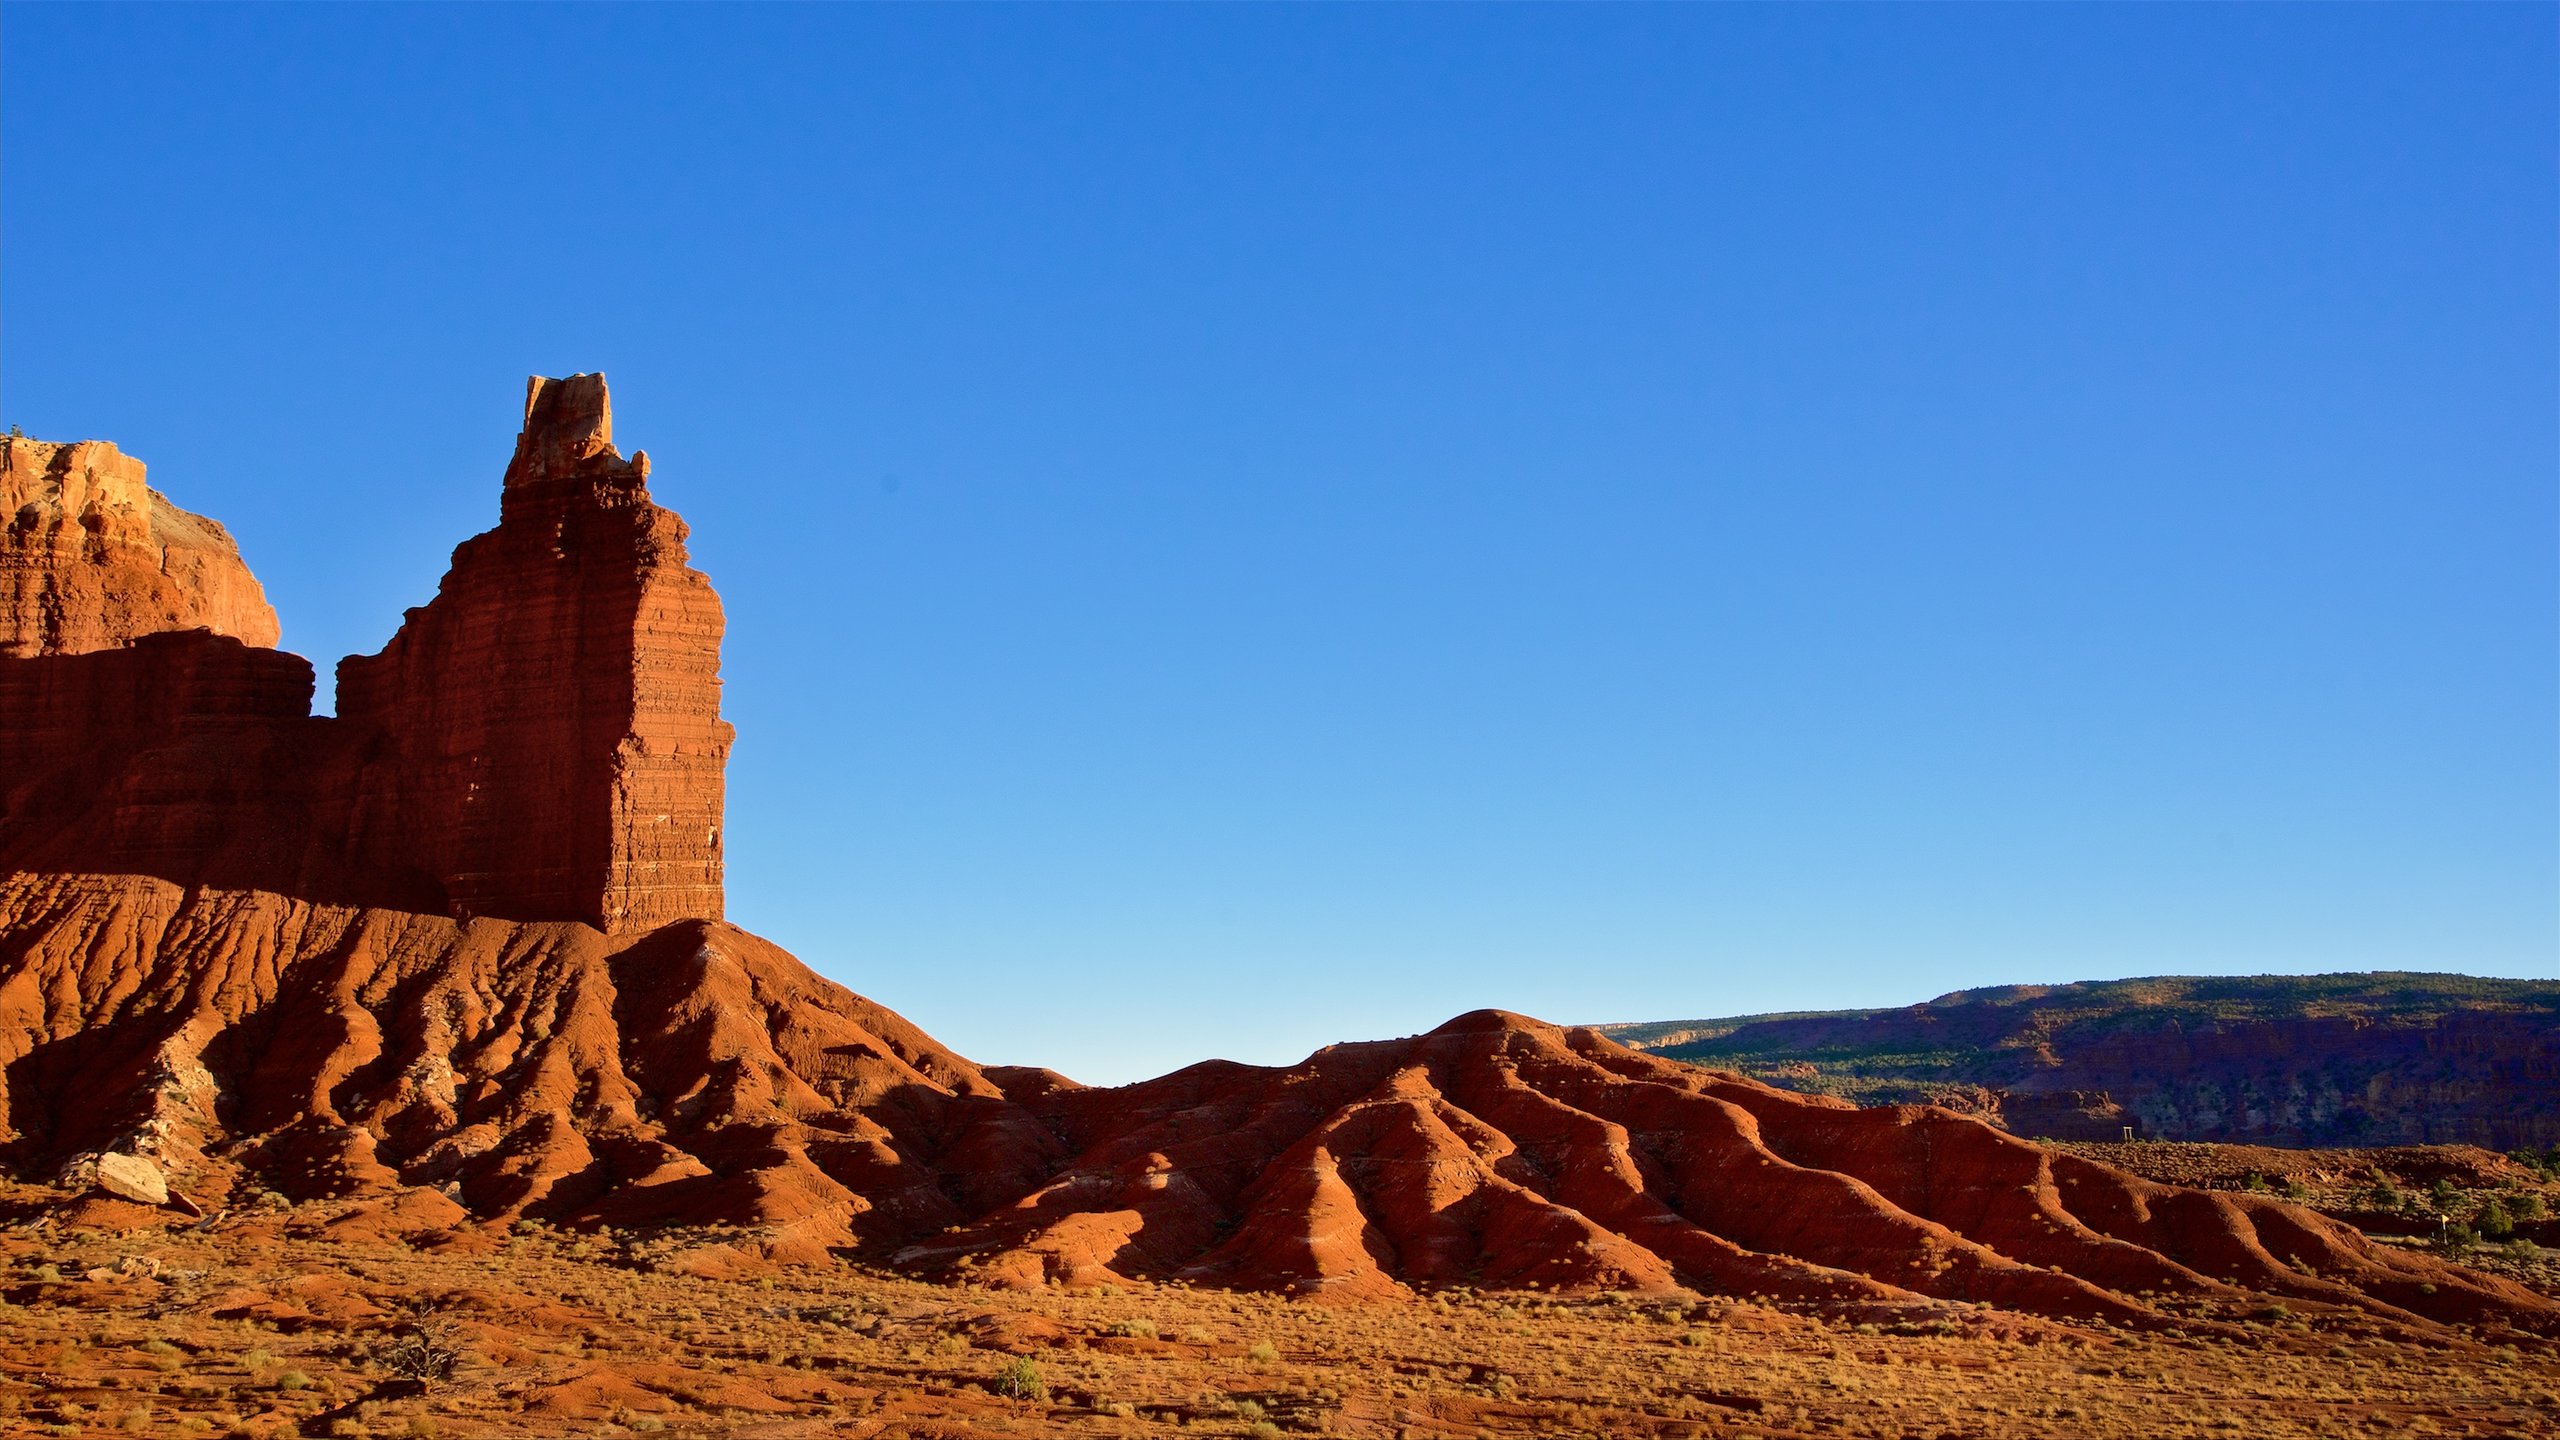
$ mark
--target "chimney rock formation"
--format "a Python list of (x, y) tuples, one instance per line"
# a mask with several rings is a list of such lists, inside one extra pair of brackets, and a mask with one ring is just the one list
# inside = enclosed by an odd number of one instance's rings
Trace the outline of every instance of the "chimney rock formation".
[(433, 603), (414, 611), (380, 654), (343, 660), (338, 669), (339, 717), (383, 736), (383, 754), (357, 812), (359, 851), (403, 858), (438, 875), (457, 910), (523, 919), (577, 919), (609, 931), (722, 915), (722, 784), (732, 729), (719, 719), (720, 604), (705, 577), (687, 567), (682, 520), (648, 499), (645, 454), (624, 462), (611, 443), (610, 403), (602, 374), (529, 381), (524, 426), (505, 479), (500, 526), (461, 545)]
[(723, 910), (720, 829), (730, 728), (718, 717), (721, 608), (705, 577), (687, 567), (682, 520), (649, 500), (646, 457), (615, 452), (604, 377), (533, 378), (497, 528), (462, 543), (434, 601), (413, 611), (382, 653), (341, 662), (337, 719), (313, 719), (309, 662), (274, 650), (276, 620), (225, 533), (144, 488), (141, 465), (105, 444), (8, 441), (0, 477), (16, 514), (0, 559), (0, 867), (44, 871), (117, 871), (335, 900), (520, 920), (576, 920), (609, 931), (645, 931), (678, 919), (719, 919)]

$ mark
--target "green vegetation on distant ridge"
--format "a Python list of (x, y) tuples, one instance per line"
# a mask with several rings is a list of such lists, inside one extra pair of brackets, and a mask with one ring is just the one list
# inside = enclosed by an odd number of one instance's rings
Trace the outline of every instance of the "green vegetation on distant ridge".
[[(1994, 1112), (1997, 1093), (2107, 1092), (2147, 1134), (2307, 1143), (2460, 1140), (2501, 1144), (2547, 1143), (2560, 1134), (2560, 1097), (2517, 1078), (2549, 1069), (2497, 1060), (2503, 1050), (2560, 1051), (2560, 983), (2412, 972), (2357, 972), (2313, 976), (2163, 977), (1967, 990), (1897, 1009), (1786, 1013), (1600, 1026), (1602, 1033), (1658, 1054), (1861, 1103), (1941, 1102)], [(2471, 1116), (2398, 1112), (2423, 1092), (2440, 1108), (2448, 1096), (2475, 1095)], [(2448, 1026), (2461, 1026), (2473, 1038), (2458, 1046), (2430, 1045), (2426, 1037)]]

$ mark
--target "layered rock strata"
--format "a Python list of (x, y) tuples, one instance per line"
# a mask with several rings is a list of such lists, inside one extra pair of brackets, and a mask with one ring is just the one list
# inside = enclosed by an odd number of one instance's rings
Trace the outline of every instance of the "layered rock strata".
[(500, 526), (459, 546), (434, 601), (412, 612), (384, 651), (338, 665), (339, 718), (380, 738), (353, 820), (356, 853), (419, 866), (439, 876), (460, 913), (581, 920), (612, 931), (722, 914), (721, 823), (730, 728), (719, 718), (721, 607), (706, 578), (686, 565), (684, 522), (648, 498), (646, 453), (623, 460), (612, 445), (610, 400), (601, 374), (529, 381), (524, 426), (504, 481)]
[(2166, 977), (1961, 991), (1909, 1008), (1603, 1027), (1617, 1039), (1670, 1057), (1742, 1071), (1784, 1086), (1868, 1102), (1930, 1101), (1972, 1110), (2027, 1135), (2086, 1141), (2116, 1140), (2128, 1126), (2141, 1137), (2294, 1146), (2468, 1143), (2498, 1149), (2560, 1145), (2560, 983), (2443, 974), (2371, 972), (2305, 976)]
[(202, 627), (253, 646), (273, 647), (280, 637), (277, 619), (229, 534), (216, 522), (181, 510), (147, 485), (144, 465), (103, 440), (60, 444), (13, 436), (0, 438), (0, 597), (0, 658), (63, 655), (113, 649), (144, 635)]
[(15, 870), (108, 871), (462, 915), (571, 920), (618, 932), (722, 913), (722, 784), (731, 731), (719, 716), (720, 606), (706, 579), (686, 564), (683, 521), (649, 500), (645, 454), (625, 462), (612, 446), (609, 397), (600, 374), (529, 382), (524, 426), (502, 490), (500, 525), (460, 546), (435, 600), (414, 611), (380, 654), (341, 662), (338, 718), (313, 718), (309, 662), (274, 650), (275, 620), (221, 530), (141, 488), (142, 467), (97, 441), (67, 446), (9, 441), (9, 496), (32, 495), (0, 560), (18, 653), (0, 659), (0, 865)]
[[(352, 762), (330, 721), (310, 719), (313, 673), (303, 658), (194, 629), (142, 636), (120, 649), (0, 661), (0, 859), (9, 869), (119, 872), (317, 893), (393, 894), (388, 876), (360, 885), (330, 863), (334, 849), (320, 823), (352, 776)], [(435, 906), (434, 886), (418, 883), (403, 894), (407, 902)]]

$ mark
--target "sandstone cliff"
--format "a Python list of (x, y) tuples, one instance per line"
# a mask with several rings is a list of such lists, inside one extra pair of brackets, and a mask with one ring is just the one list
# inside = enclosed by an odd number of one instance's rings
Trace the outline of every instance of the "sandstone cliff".
[(458, 912), (523, 918), (579, 919), (611, 931), (722, 914), (721, 823), (730, 728), (718, 717), (722, 610), (705, 577), (687, 567), (682, 520), (649, 500), (645, 452), (625, 462), (612, 445), (609, 397), (601, 374), (529, 382), (524, 428), (504, 481), (500, 526), (461, 545), (433, 603), (413, 611), (382, 653), (342, 660), (337, 673), (339, 718), (379, 737), (352, 822), (355, 853), (423, 868), (441, 877)]
[(646, 457), (617, 455), (603, 376), (530, 381), (524, 428), (503, 485), (499, 526), (462, 544), (435, 600), (412, 612), (382, 653), (341, 663), (337, 718), (313, 718), (309, 662), (271, 649), (275, 621), (222, 531), (141, 488), (141, 467), (97, 441), (65, 446), (10, 441), (9, 495), (32, 494), (3, 556), (22, 641), (0, 660), (0, 867), (30, 871), (112, 871), (431, 912), (582, 921), (605, 930), (641, 929), (722, 912), (721, 812), (729, 727), (719, 719), (720, 606), (706, 579), (686, 565), (683, 522), (649, 500)]
[(215, 522), (179, 509), (145, 483), (145, 466), (102, 440), (60, 445), (11, 435), (0, 439), (0, 657), (59, 655), (112, 649), (146, 634), (203, 627), (254, 646), (272, 647), (279, 641), (278, 621), (228, 533)]

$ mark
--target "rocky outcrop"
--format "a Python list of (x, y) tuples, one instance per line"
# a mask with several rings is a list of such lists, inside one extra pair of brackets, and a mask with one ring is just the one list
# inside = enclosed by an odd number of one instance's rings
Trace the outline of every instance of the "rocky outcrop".
[(63, 655), (114, 649), (144, 635), (202, 627), (253, 646), (273, 647), (279, 639), (278, 619), (221, 525), (179, 509), (146, 484), (144, 465), (103, 440), (58, 444), (12, 436), (0, 439), (0, 606), (0, 658)]
[[(314, 679), (307, 660), (200, 630), (147, 634), (115, 650), (0, 661), (0, 863), (13, 870), (109, 871), (309, 893), (341, 893), (356, 881), (338, 871), (321, 822), (352, 775), (352, 762), (332, 722), (309, 718)], [(434, 887), (422, 882), (403, 891), (377, 876), (370, 891), (434, 907)]]
[(171, 1195), (164, 1176), (155, 1163), (141, 1157), (109, 1152), (98, 1156), (94, 1164), (95, 1185), (103, 1193), (140, 1204), (158, 1206), (168, 1204)]
[(1485, 1010), (1408, 1039), (1336, 1046), (1282, 1069), (1209, 1062), (1138, 1086), (1088, 1090), (1044, 1071), (982, 1069), (751, 935), (704, 920), (618, 938), (581, 924), (460, 920), (114, 877), (20, 876), (0, 881), (0, 1159), (26, 1174), (60, 1174), (103, 1152), (145, 1157), (207, 1208), (268, 1188), (293, 1198), (446, 1192), (479, 1219), (529, 1216), (569, 1224), (751, 1226), (761, 1263), (832, 1263), (836, 1254), (1009, 1287), (1163, 1279), (1360, 1301), (1453, 1286), (1750, 1294), (1858, 1312), (1979, 1303), (2045, 1315), (2148, 1326), (2239, 1314), (2277, 1295), (2299, 1312), (2350, 1311), (2410, 1328), (2483, 1319), (2551, 1329), (2554, 1308), (2510, 1284), (2369, 1244), (2352, 1229), (2270, 1198), (2157, 1185), (1933, 1107), (1855, 1108), (1632, 1052), (1597, 1035)]
[[(525, 424), (503, 486), (499, 527), (462, 544), (436, 599), (413, 612), (383, 652), (341, 663), (337, 718), (313, 718), (311, 665), (271, 648), (276, 625), (223, 533), (141, 488), (141, 468), (106, 446), (9, 441), (10, 493), (36, 493), (11, 573), (34, 651), (0, 659), (0, 867), (34, 871), (112, 871), (426, 912), (579, 921), (615, 932), (722, 914), (722, 785), (731, 730), (719, 719), (720, 606), (705, 577), (687, 567), (682, 520), (649, 500), (645, 454), (625, 462), (613, 448), (604, 378), (530, 381)], [(146, 575), (138, 534), (164, 536)]]
[(529, 382), (524, 427), (504, 482), (500, 526), (461, 544), (433, 602), (412, 612), (383, 652), (339, 663), (339, 718), (378, 738), (352, 820), (355, 853), (435, 873), (460, 913), (581, 920), (612, 931), (722, 914), (721, 823), (730, 728), (719, 717), (722, 609), (706, 578), (686, 565), (684, 522), (649, 500), (645, 452), (624, 461), (612, 445), (609, 397), (601, 374)]

